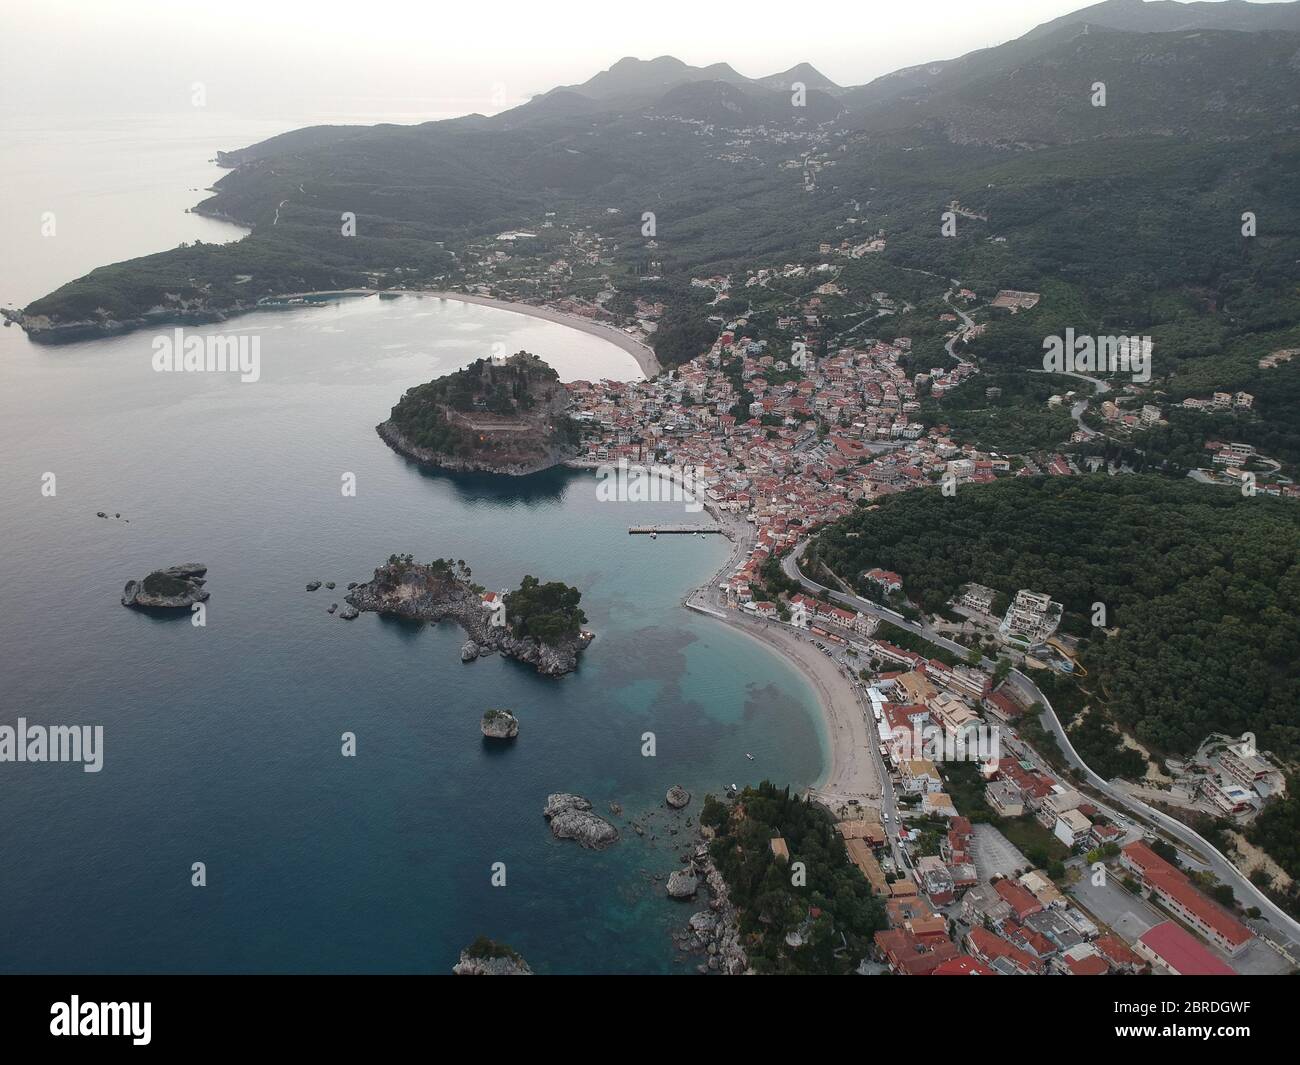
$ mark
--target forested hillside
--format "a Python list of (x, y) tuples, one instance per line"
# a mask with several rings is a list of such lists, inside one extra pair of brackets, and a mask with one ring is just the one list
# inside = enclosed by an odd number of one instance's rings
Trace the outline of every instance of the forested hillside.
[[(1157, 5), (1104, 3), (1003, 44), (842, 90), (808, 66), (753, 80), (722, 63), (693, 68), (671, 57), (621, 60), (582, 84), (556, 89), (510, 111), (411, 126), (317, 127), (288, 133), (220, 157), (231, 169), (199, 209), (248, 223), (253, 234), (231, 245), (196, 245), (97, 269), (12, 314), (36, 339), (64, 340), (163, 322), (218, 320), (276, 294), (343, 287), (469, 289), (532, 302), (574, 299), (615, 325), (639, 330), (637, 303), (661, 307), (648, 339), (666, 368), (705, 352), (728, 320), (788, 347), (791, 333), (772, 329), (773, 320), (796, 321), (816, 355), (869, 338), (910, 338), (909, 374), (950, 363), (944, 344), (955, 318), (938, 302), (953, 278), (969, 291), (978, 326), (963, 349), (1003, 392), (998, 404), (952, 394), (923, 411), (927, 425), (948, 424), (958, 440), (1012, 453), (1067, 447), (1122, 457), (1132, 467), (1181, 476), (1216, 438), (1248, 442), (1292, 471), (1300, 461), (1297, 364), (1264, 371), (1259, 360), (1278, 350), (1300, 349), (1300, 81), (1300, 5)], [(1146, 335), (1152, 339), (1151, 397), (1161, 402), (1222, 391), (1255, 395), (1254, 408), (1215, 418), (1176, 416), (1157, 429), (1069, 445), (1070, 423), (1045, 403), (1043, 383), (1016, 380), (1042, 364), (1044, 339), (1070, 330), (1089, 335)], [(1015, 314), (990, 304), (1002, 288), (1041, 293), (1038, 305)], [(941, 214), (956, 201), (962, 210), (954, 232), (940, 227)], [(691, 282), (727, 277), (728, 298)], [(796, 72), (809, 82), (799, 106), (788, 90)], [(654, 239), (642, 233), (643, 215), (654, 209)], [(520, 228), (530, 235), (524, 244), (498, 235)], [(776, 276), (752, 285), (760, 268)]]
[[(1256, 732), (1261, 748), (1300, 754), (1300, 587), (1300, 510), (1288, 502), (1147, 476), (1091, 477), (1009, 479), (983, 486), (962, 487), (951, 499), (934, 490), (890, 496), (825, 530), (814, 543), (814, 554), (844, 579), (859, 582), (862, 571), (877, 565), (902, 574), (907, 596), (928, 610), (938, 609), (967, 582), (977, 582), (1010, 596), (1023, 587), (1046, 593), (1065, 605), (1064, 629), (1085, 637), (1086, 687), (1141, 741), (1160, 751), (1189, 752), (1211, 731)], [(1090, 625), (1095, 603), (1104, 604), (1110, 636)]]

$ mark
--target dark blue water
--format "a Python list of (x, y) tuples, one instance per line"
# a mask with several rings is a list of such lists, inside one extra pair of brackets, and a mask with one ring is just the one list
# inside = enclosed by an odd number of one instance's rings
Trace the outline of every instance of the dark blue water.
[[(263, 380), (153, 373), (146, 333), (59, 349), (35, 348), (13, 328), (0, 335), (0, 721), (104, 725), (104, 771), (90, 775), (71, 765), (0, 764), (0, 969), (7, 971), (447, 971), (463, 946), (481, 933), (510, 942), (541, 972), (664, 972), (694, 967), (674, 956), (667, 932), (694, 910), (670, 902), (649, 875), (673, 869), (686, 836), (639, 840), (618, 817), (625, 838), (603, 854), (553, 840), (540, 813), (548, 792), (567, 789), (634, 814), (659, 806), (670, 783), (699, 792), (768, 777), (798, 785), (814, 781), (823, 760), (811, 691), (798, 674), (745, 637), (679, 607), (680, 597), (722, 563), (726, 542), (704, 537), (628, 537), (628, 524), (687, 517), (671, 504), (598, 504), (591, 475), (557, 471), (522, 480), (429, 476), (390, 451), (372, 431), (404, 389), (485, 353), (496, 340), (546, 356), (566, 377), (633, 376), (631, 360), (602, 342), (514, 314), (429, 301), (372, 299), (317, 310), (255, 314), (226, 326), (262, 336)], [(392, 552), (466, 559), (481, 584), (511, 588), (527, 573), (578, 585), (596, 639), (575, 674), (556, 681), (498, 657), (462, 665), (459, 628), (410, 626), (367, 615), (347, 624), (325, 610)], [(184, 560), (207, 563), (211, 594), (206, 627), (134, 613), (117, 603), (126, 579)], [(505, 751), (484, 748), (477, 720), (488, 706), (511, 707), (521, 720), (521, 738)], [(340, 756), (342, 732), (357, 733), (358, 757)], [(208, 887), (189, 885), (193, 862), (207, 863)], [(656, 733), (658, 757), (641, 757), (643, 732)], [(506, 863), (507, 886), (490, 887), (492, 863)], [(40, 495), (43, 473), (57, 474), (57, 497)], [(338, 591), (304, 591), (311, 579), (338, 581)], [(342, 473), (356, 474), (356, 498), (341, 495)]]

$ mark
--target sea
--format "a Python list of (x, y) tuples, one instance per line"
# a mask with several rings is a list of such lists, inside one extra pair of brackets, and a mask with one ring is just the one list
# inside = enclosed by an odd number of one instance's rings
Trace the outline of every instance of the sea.
[[(703, 794), (767, 779), (803, 787), (822, 775), (828, 748), (811, 687), (793, 667), (744, 634), (681, 607), (682, 597), (722, 566), (729, 544), (717, 536), (629, 536), (629, 524), (702, 520), (677, 504), (598, 502), (592, 473), (559, 469), (523, 478), (429, 474), (391, 451), (374, 432), (403, 391), (504, 347), (541, 355), (566, 379), (638, 378), (632, 357), (602, 339), (509, 311), (411, 295), (355, 298), (259, 312), (191, 331), (257, 338), (261, 375), (155, 372), (152, 331), (61, 346), (33, 345), (17, 327), (0, 328), (0, 725), (102, 726), (102, 765), (0, 762), (0, 971), (15, 973), (445, 973), (480, 934), (511, 944), (538, 973), (694, 973), (701, 959), (676, 953), (671, 936), (699, 906), (667, 899), (663, 883), (687, 846)], [(187, 212), (221, 174), (212, 156), (310, 121), (314, 116), (137, 115), (93, 123), (0, 112), (0, 302), (20, 306), (96, 266), (190, 242), (239, 240), (241, 229)], [(577, 585), (595, 639), (574, 673), (556, 680), (499, 657), (460, 662), (461, 630), (327, 612), (392, 553), (463, 559), (486, 588), (514, 588), (525, 575)], [(210, 597), (201, 627), (187, 614), (157, 618), (120, 606), (125, 581), (184, 561), (206, 564)], [(541, 812), (550, 792), (580, 793), (621, 829), (621, 841), (601, 853), (553, 839)], [(516, 742), (488, 747), (478, 731), (481, 713), (508, 707), (521, 721)], [(675, 783), (696, 796), (683, 815), (669, 815), (662, 796)]]

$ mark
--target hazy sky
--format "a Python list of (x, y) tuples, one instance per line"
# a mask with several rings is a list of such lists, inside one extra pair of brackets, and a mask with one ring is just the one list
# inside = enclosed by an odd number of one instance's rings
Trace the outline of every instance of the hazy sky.
[(769, 0), (717, 3), (681, 0), (635, 3), (624, 0), (487, 0), (446, 3), (409, 0), (85, 0), (0, 0), (4, 56), (0, 69), (0, 108), (9, 113), (37, 111), (89, 116), (142, 111), (166, 112), (190, 107), (193, 83), (202, 82), (208, 108), (255, 117), (310, 113), (443, 115), (495, 111), (559, 84), (579, 82), (625, 55), (647, 58), (670, 53), (694, 65), (726, 60), (743, 74), (759, 77), (807, 60), (840, 84), (858, 84), (900, 67), (958, 55), (1014, 38), (1041, 22), (1089, 5), (1087, 0)]

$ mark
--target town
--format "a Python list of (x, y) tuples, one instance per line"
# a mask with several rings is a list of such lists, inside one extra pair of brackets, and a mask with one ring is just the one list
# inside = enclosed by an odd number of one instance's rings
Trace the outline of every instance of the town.
[[(887, 495), (923, 488), (951, 494), (1007, 476), (1077, 476), (1101, 461), (1055, 451), (982, 450), (926, 411), (934, 401), (977, 386), (980, 366), (960, 350), (985, 328), (972, 317), (977, 294), (955, 282), (942, 296), (943, 354), (919, 367), (911, 338), (823, 334), (822, 305), (847, 297), (837, 262), (859, 260), (885, 247), (883, 231), (819, 243), (816, 261), (691, 280), (717, 306), (737, 295), (763, 312), (710, 318), (717, 336), (703, 353), (647, 381), (569, 381), (572, 416), (581, 428), (581, 453), (571, 465), (604, 471), (641, 470), (672, 484), (640, 498), (683, 501), (686, 514), (705, 509), (733, 543), (733, 553), (716, 580), (687, 599), (686, 605), (734, 624), (785, 631), (833, 662), (853, 689), (862, 737), (846, 770), (812, 795), (835, 816), (850, 859), (884, 903), (888, 925), (860, 970), (910, 974), (1259, 974), (1291, 971), (1300, 948), (1300, 928), (1228, 862), (1156, 820), (1144, 797), (1246, 817), (1284, 789), (1282, 774), (1257, 753), (1222, 754), (1194, 780), (1098, 792), (1067, 766), (1053, 767), (1019, 727), (1048, 702), (1026, 674), (996, 662), (1071, 672), (1078, 667), (1071, 638), (1055, 635), (1062, 609), (1046, 592), (967, 586), (951, 605), (983, 642), (967, 647), (883, 604), (902, 599), (903, 577), (877, 568), (861, 576), (880, 592), (880, 604), (816, 585), (799, 572), (798, 555), (814, 531)], [(637, 298), (620, 317), (608, 242), (593, 229), (578, 228), (546, 271), (546, 307), (617, 326), (637, 341), (651, 338), (666, 305)], [(1071, 389), (1047, 397), (1048, 410), (1069, 408), (1068, 446), (1165, 424), (1165, 411), (1141, 384), (1127, 382), (1095, 411)], [(498, 237), (511, 251), (485, 251), (470, 292), (538, 300), (538, 285), (522, 286), (515, 247), (537, 234), (511, 231)], [(1240, 485), (1248, 468), (1278, 474), (1281, 468), (1242, 443), (1213, 443), (1198, 480)], [(1018, 314), (1039, 304), (1041, 294), (1003, 289), (989, 303), (989, 313)], [(857, 327), (913, 308), (877, 290)], [(1217, 394), (1206, 405), (1218, 410), (1249, 410), (1253, 396)], [(1281, 476), (1259, 490), (1295, 498), (1300, 488)], [(573, 295), (584, 275), (599, 286), (589, 300)], [(785, 841), (774, 838), (773, 855), (790, 861)], [(999, 617), (991, 611), (1001, 592), (1010, 600)], [(1086, 378), (1101, 396), (1111, 387), (1101, 378)], [(910, 633), (907, 649), (890, 640)]]

